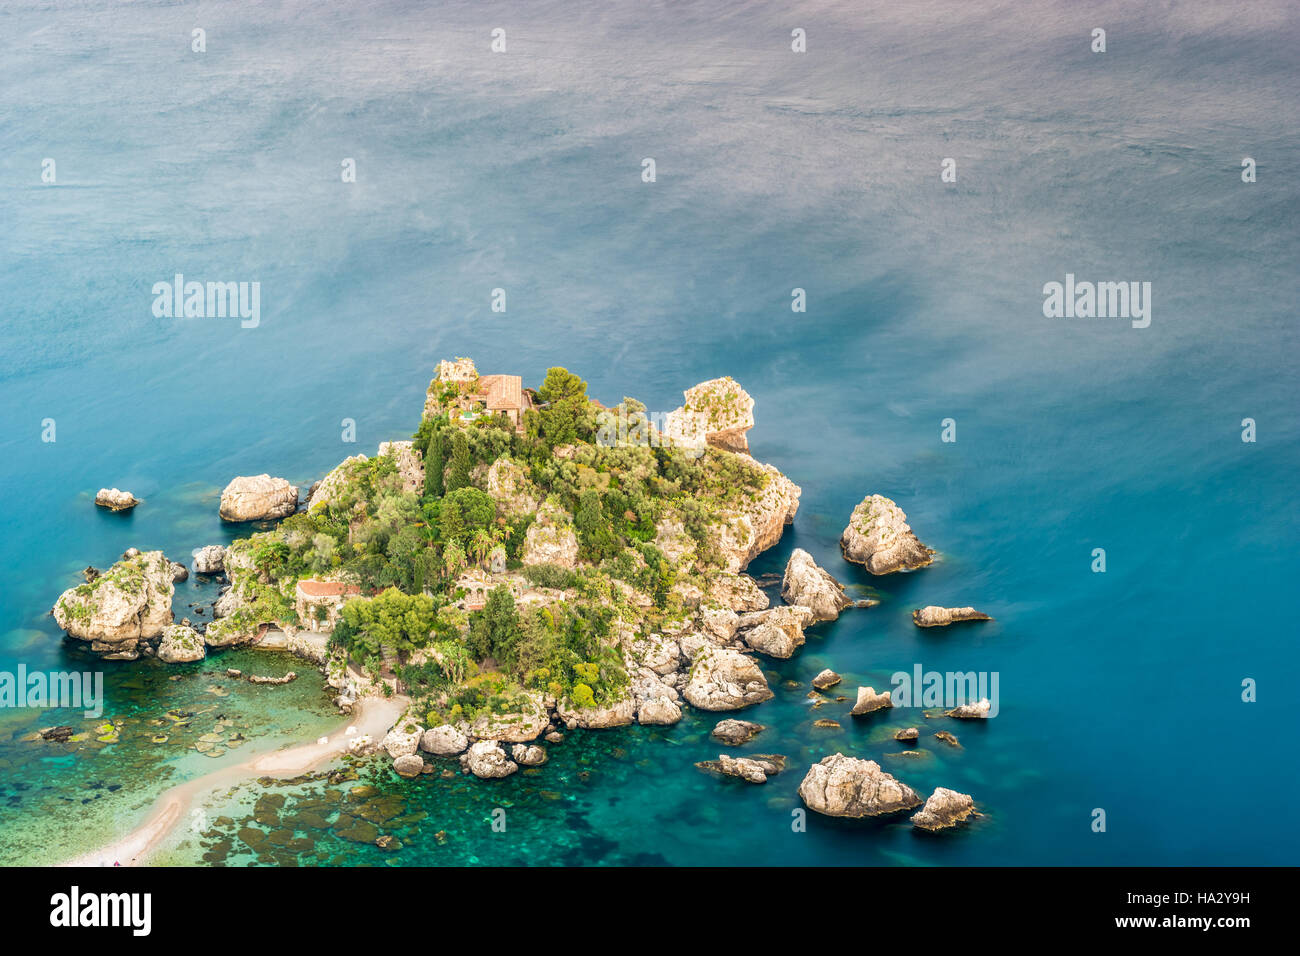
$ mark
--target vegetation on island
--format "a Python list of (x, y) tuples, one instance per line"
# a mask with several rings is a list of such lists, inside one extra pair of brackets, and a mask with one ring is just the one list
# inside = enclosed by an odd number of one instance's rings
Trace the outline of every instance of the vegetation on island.
[[(629, 681), (618, 636), (626, 628), (643, 635), (685, 615), (679, 584), (701, 586), (723, 562), (717, 539), (726, 513), (762, 491), (770, 475), (746, 456), (634, 442), (597, 444), (599, 405), (589, 400), (585, 381), (563, 368), (551, 368), (517, 428), (504, 414), (464, 415), (460, 406), (476, 381), (434, 381), (410, 452), (424, 469), (417, 482), (396, 454), (351, 458), (327, 477), (309, 511), (285, 518), (275, 529), (235, 542), (225, 562), (239, 601), (233, 612), (210, 625), (209, 633), (234, 633), (271, 620), (306, 627), (295, 611), (295, 584), (305, 578), (340, 580), (360, 586), (360, 596), (343, 603), (330, 645), (372, 674), (396, 674), (431, 724), (516, 712), (525, 694), (549, 695), (577, 707), (604, 706), (625, 695)], [(533, 525), (561, 540), (571, 530), (578, 547), (574, 565), (523, 562)], [(656, 542), (664, 519), (669, 519), (691, 543), (689, 559), (672, 560)], [(644, 419), (644, 405), (627, 398), (613, 413)], [(494, 495), (489, 474), (496, 463), (512, 484)], [(484, 582), (482, 593), (472, 593), (465, 583), (466, 572)]]

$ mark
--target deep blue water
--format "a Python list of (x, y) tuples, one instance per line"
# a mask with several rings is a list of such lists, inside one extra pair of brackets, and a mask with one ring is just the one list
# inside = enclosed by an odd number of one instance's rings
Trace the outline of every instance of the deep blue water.
[[(0, 497), (0, 667), (76, 667), (45, 612), (85, 564), (108, 565), (125, 547), (164, 548), (173, 558), (229, 536), (216, 517), (217, 492), (233, 475), (269, 472), (308, 484), (344, 457), (413, 431), (434, 363), (461, 354), (535, 384), (553, 363), (575, 370), (607, 404), (629, 394), (665, 411), (697, 380), (730, 373), (757, 399), (751, 447), (804, 488), (797, 523), (752, 572), (778, 571), (797, 545), (850, 585), (879, 587), (883, 604), (820, 627), (778, 675), (805, 681), (824, 666), (881, 688), (895, 670), (998, 671), (1002, 713), (897, 774), (919, 790), (941, 785), (972, 793), (987, 816), (952, 839), (920, 839), (904, 826), (812, 820), (807, 834), (791, 834), (788, 816), (805, 764), (837, 749), (887, 762), (886, 721), (815, 731), (802, 692), (785, 692), (746, 715), (774, 728), (747, 749), (788, 753), (794, 769), (759, 789), (714, 781), (690, 765), (717, 752), (700, 717), (676, 727), (575, 736), (540, 773), (499, 783), (381, 780), (428, 814), (395, 859), (402, 862), (941, 863), (1295, 863), (1300, 825), (1283, 808), (1297, 797), (1297, 627), (1289, 611), (1297, 566), (1297, 256), (1300, 251), (1297, 13), (1284, 1), (1216, 11), (1199, 4), (861, 4), (546, 3), (517, 5), (379, 3), (342, 10), (304, 3), (9, 4), (0, 14)], [(840, 561), (837, 539), (855, 502), (872, 491), (894, 497), (940, 563), (879, 581)], [(262, 324), (153, 318), (151, 286), (180, 272), (197, 279), (261, 281)], [(1152, 324), (1043, 318), (1041, 288), (1065, 277), (1153, 282)], [(998, 618), (990, 626), (920, 632), (907, 612), (928, 603), (978, 605)], [(89, 496), (111, 484), (147, 499), (131, 516), (99, 514)], [(35, 786), (72, 787), (77, 768), (23, 764)], [(485, 817), (504, 800), (517, 809), (511, 839), (489, 833)], [(124, 712), (140, 703), (117, 667), (108, 709)], [(32, 818), (11, 801), (0, 829), (24, 828)], [(507, 28), (508, 53), (487, 51), (492, 27)], [(1108, 30), (1107, 53), (1088, 51), (1093, 26)], [(940, 183), (939, 161), (957, 158), (958, 182)], [(0, 760), (31, 746), (1, 733)], [(808, 30), (808, 53), (789, 52), (794, 26)], [(790, 312), (792, 288), (807, 289), (808, 313)], [(189, 52), (193, 27), (207, 29), (207, 53)], [(1258, 161), (1258, 183), (1240, 181), (1242, 157)], [(357, 160), (358, 182), (339, 181), (343, 158)], [(656, 158), (658, 182), (641, 182), (642, 158)], [(489, 310), (494, 287), (507, 289), (507, 313)], [(1258, 702), (1241, 702), (1242, 679), (1258, 681)], [(357, 445), (341, 442), (342, 419), (356, 420)], [(940, 442), (942, 419), (956, 419), (958, 441)], [(1091, 832), (1092, 809), (1107, 810), (1107, 833)], [(1095, 547), (1106, 548), (1107, 573), (1090, 572)], [(44, 158), (56, 159), (57, 183), (40, 182)], [(1257, 443), (1239, 439), (1245, 417), (1257, 421)], [(40, 441), (45, 418), (56, 420), (57, 442)]]

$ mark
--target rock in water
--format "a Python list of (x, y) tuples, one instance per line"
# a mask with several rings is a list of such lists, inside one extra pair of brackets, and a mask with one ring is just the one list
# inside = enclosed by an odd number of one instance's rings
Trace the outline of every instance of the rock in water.
[(988, 621), (993, 620), (990, 616), (971, 607), (949, 608), (934, 606), (929, 606), (912, 611), (913, 623), (924, 628), (949, 625), (956, 622), (969, 621)]
[(816, 690), (824, 690), (837, 685), (842, 681), (841, 675), (829, 669), (824, 669), (813, 678), (812, 685)]
[(988, 699), (982, 699), (977, 702), (960, 705), (946, 712), (944, 716), (960, 719), (988, 719), (991, 707)]
[(742, 614), (736, 617), (735, 635), (741, 638), (752, 649), (771, 657), (789, 659), (805, 642), (804, 627), (812, 622), (813, 616), (809, 608), (802, 606), (780, 606), (770, 609)]
[(856, 701), (850, 712), (850, 716), (861, 716), (882, 709), (892, 708), (893, 705), (889, 691), (877, 694), (872, 687), (859, 687)]
[(158, 659), (166, 663), (185, 663), (203, 660), (206, 655), (206, 646), (203, 638), (194, 628), (180, 624), (173, 624), (166, 627), (163, 631), (157, 652)]
[(224, 564), (226, 549), (219, 545), (209, 545), (196, 550), (193, 555), (195, 573), (209, 575), (224, 572)]
[(274, 478), (266, 474), (256, 476), (243, 476), (234, 478), (222, 492), (219, 512), (222, 519), (233, 522), (243, 522), (281, 518), (294, 513), (298, 503), (298, 489), (283, 478)]
[(878, 816), (912, 808), (922, 803), (919, 797), (912, 789), (881, 769), (876, 762), (847, 757), (840, 752), (822, 759), (811, 767), (798, 789), (800, 797), (809, 808), (825, 815), (857, 818)]
[(759, 665), (750, 657), (736, 650), (704, 647), (694, 661), (683, 695), (690, 704), (700, 709), (714, 711), (739, 709), (768, 700), (774, 696)]
[(503, 749), (497, 741), (485, 740), (474, 743), (460, 758), (463, 767), (480, 778), (500, 778), (515, 773), (518, 769), (518, 765), (507, 757)]
[(767, 781), (768, 776), (781, 772), (785, 766), (785, 757), (781, 755), (756, 755), (736, 758), (729, 755), (720, 754), (717, 760), (696, 762), (696, 768), (721, 775), (736, 777), (754, 784), (761, 784)]
[(931, 796), (927, 799), (923, 808), (911, 817), (912, 824), (919, 828), (932, 831), (953, 827), (974, 813), (973, 797), (942, 787), (935, 789)]
[(171, 564), (160, 551), (136, 552), (118, 562), (94, 580), (65, 591), (56, 602), (53, 612), (56, 623), (72, 637), (90, 643), (90, 651), (112, 660), (135, 660), (139, 655), (139, 642), (159, 637), (173, 619), (171, 605), (174, 589)]
[(406, 732), (393, 728), (384, 738), (380, 746), (394, 759), (416, 753), (423, 733), (421, 728), (416, 727), (410, 732)]
[(514, 744), (511, 749), (511, 755), (516, 763), (522, 766), (538, 766), (544, 764), (548, 758), (546, 749), (536, 744)]
[(394, 770), (401, 776), (408, 779), (416, 777), (422, 773), (424, 766), (423, 758), (415, 754), (406, 754), (396, 758), (393, 763)]
[(719, 722), (712, 730), (711, 735), (715, 738), (731, 746), (738, 746), (747, 742), (765, 729), (764, 725), (753, 722), (734, 719), (726, 719)]
[(113, 511), (131, 510), (141, 502), (130, 492), (120, 490), (115, 488), (102, 488), (97, 492), (94, 502), (97, 506), (108, 508)]
[(787, 564), (782, 581), (781, 595), (786, 604), (806, 606), (811, 610), (813, 621), (836, 620), (843, 609), (849, 607), (852, 603), (846, 596), (843, 588), (835, 578), (816, 564), (811, 555), (802, 549), (795, 549)]
[(869, 495), (854, 509), (848, 525), (842, 534), (840, 543), (845, 559), (865, 566), (870, 573), (880, 575), (923, 567), (932, 563), (934, 552), (922, 544), (913, 533), (902, 510), (891, 500), (879, 495)]
[(894, 734), (894, 740), (904, 742), (915, 742), (919, 737), (919, 731), (915, 726), (909, 728), (901, 729)]

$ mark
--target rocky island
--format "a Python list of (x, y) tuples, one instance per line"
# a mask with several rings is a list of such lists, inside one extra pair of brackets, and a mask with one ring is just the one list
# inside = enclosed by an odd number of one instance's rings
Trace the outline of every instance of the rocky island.
[[(753, 425), (753, 399), (729, 377), (702, 383), (657, 427), (634, 398), (608, 409), (588, 396), (586, 383), (563, 368), (551, 368), (538, 389), (524, 389), (518, 375), (480, 375), (471, 359), (439, 362), (412, 438), (382, 443), (376, 455), (348, 457), (312, 487), (304, 506), (297, 486), (266, 474), (232, 479), (221, 493), (219, 514), (227, 522), (279, 522), (222, 546), (196, 548), (192, 569), (227, 581), (208, 623), (174, 622), (172, 581), (189, 571), (157, 551), (135, 552), (58, 598), (53, 612), (60, 627), (108, 660), (151, 656), (171, 665), (202, 660), (209, 650), (248, 645), (286, 650), (319, 664), (344, 713), (371, 697), (398, 705), (400, 716), (385, 735), (357, 734), (346, 747), (354, 755), (383, 750), (401, 777), (414, 778), (433, 769), (425, 758), (455, 758), (467, 773), (497, 779), (543, 763), (567, 730), (677, 723), (688, 706), (704, 712), (737, 711), (773, 698), (761, 658), (788, 659), (805, 643), (805, 629), (853, 606), (841, 584), (803, 549), (793, 551), (781, 580), (782, 604), (775, 606), (745, 570), (757, 555), (776, 544), (798, 511), (801, 489), (774, 467), (751, 458), (746, 433)], [(836, 754), (813, 766), (798, 791), (809, 808), (834, 816), (874, 816), (919, 806), (922, 798), (871, 762)], [(857, 506), (841, 540), (845, 558), (879, 575), (923, 566), (932, 560), (893, 501), (873, 494)], [(782, 754), (720, 755), (700, 769), (758, 784), (786, 767)], [(714, 736), (733, 747), (751, 739), (763, 725), (728, 718), (717, 725)], [(857, 716), (891, 708), (890, 695), (861, 686), (849, 713)], [(815, 694), (841, 681), (829, 668), (814, 680)], [(934, 806), (921, 820), (962, 817)], [(293, 679), (253, 678), (271, 685)]]

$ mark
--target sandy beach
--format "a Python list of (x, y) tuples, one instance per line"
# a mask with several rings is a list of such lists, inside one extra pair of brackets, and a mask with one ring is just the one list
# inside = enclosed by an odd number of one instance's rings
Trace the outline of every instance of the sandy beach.
[(270, 776), (283, 777), (294, 776), (314, 770), (345, 752), (351, 739), (366, 734), (378, 742), (410, 703), (405, 697), (388, 698), (367, 698), (358, 703), (356, 712), (329, 734), (326, 743), (312, 742), (263, 753), (234, 766), (224, 768), (170, 789), (159, 798), (142, 823), (128, 834), (104, 846), (58, 865), (75, 867), (143, 865), (181, 821), (188, 816), (197, 799), (219, 787), (252, 777)]

